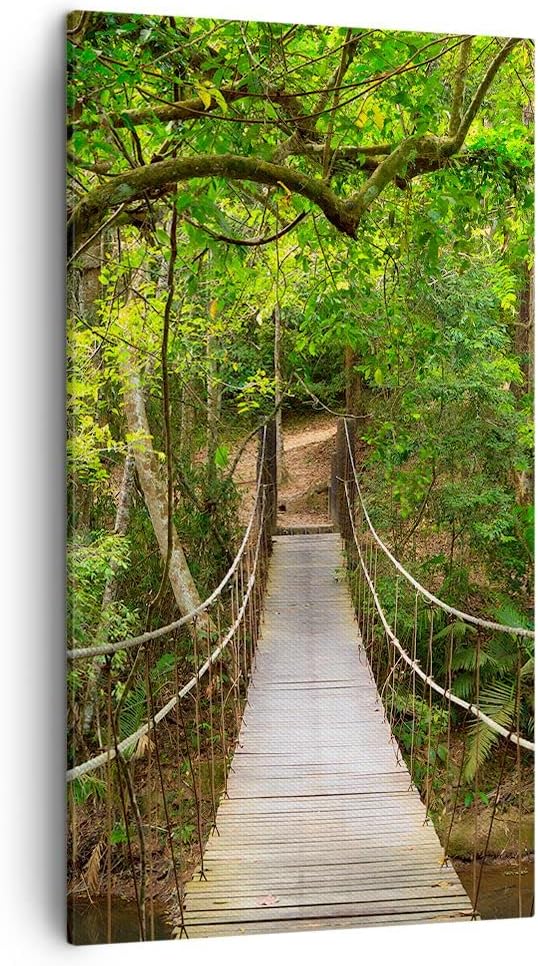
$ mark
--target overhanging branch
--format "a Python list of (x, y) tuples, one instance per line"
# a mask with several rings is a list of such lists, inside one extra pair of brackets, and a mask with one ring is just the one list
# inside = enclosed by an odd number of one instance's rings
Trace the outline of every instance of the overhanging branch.
[(231, 154), (211, 155), (169, 159), (129, 170), (89, 192), (75, 207), (68, 224), (69, 240), (72, 251), (75, 244), (80, 246), (99, 225), (110, 208), (142, 199), (155, 192), (172, 191), (181, 182), (199, 178), (218, 177), (234, 181), (249, 181), (282, 188), (306, 198), (318, 207), (339, 231), (354, 239), (362, 216), (389, 183), (399, 177), (412, 177), (427, 170), (435, 170), (459, 151), (488, 90), (500, 67), (519, 40), (510, 38), (491, 62), (454, 136), (444, 138), (431, 135), (414, 135), (406, 139), (381, 161), (361, 188), (346, 200), (339, 197), (325, 181), (290, 167), (256, 158)]
[(282, 188), (307, 198), (321, 209), (332, 224), (344, 233), (354, 237), (357, 226), (357, 220), (347, 206), (325, 182), (290, 167), (274, 164), (257, 158), (228, 154), (169, 159), (149, 165), (134, 168), (111, 180), (107, 184), (91, 190), (74, 210), (68, 223), (70, 242), (80, 245), (96, 227), (107, 210), (124, 202), (130, 203), (166, 186), (172, 190), (179, 183), (197, 178), (220, 177), (230, 180), (249, 181)]

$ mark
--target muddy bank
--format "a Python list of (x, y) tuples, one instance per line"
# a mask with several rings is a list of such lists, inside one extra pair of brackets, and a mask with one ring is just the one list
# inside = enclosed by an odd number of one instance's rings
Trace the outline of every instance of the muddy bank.
[[(467, 861), (472, 860), (476, 855), (482, 857), (487, 849), (487, 859), (501, 859), (517, 858), (519, 851), (519, 841), (521, 840), (522, 856), (528, 858), (534, 854), (534, 814), (525, 814), (521, 815), (521, 839), (519, 839), (519, 816), (517, 808), (512, 807), (496, 816), (490, 833), (489, 829), (491, 817), (486, 811), (478, 816), (476, 843), (475, 842), (475, 816), (471, 813), (456, 816), (451, 830), (448, 851), (451, 858)], [(447, 819), (439, 821), (434, 821), (442, 844), (446, 846), (448, 827)]]

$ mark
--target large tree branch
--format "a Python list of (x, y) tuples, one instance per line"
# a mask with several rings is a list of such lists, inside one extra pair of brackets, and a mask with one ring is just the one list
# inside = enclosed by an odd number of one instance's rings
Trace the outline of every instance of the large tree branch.
[[(394, 149), (395, 145), (381, 144), (376, 146), (345, 145), (329, 149), (329, 170), (331, 174), (335, 174), (353, 170), (357, 171), (375, 171), (385, 156), (391, 153)], [(326, 144), (320, 143), (308, 142), (304, 143), (298, 143), (290, 147), (289, 155), (308, 157), (322, 164), (325, 153)]]
[[(330, 160), (332, 139), (335, 117), (338, 108), (340, 97), (340, 90), (346, 70), (349, 65), (348, 56), (348, 48), (343, 49), (340, 63), (335, 76), (335, 83), (336, 89), (334, 93), (332, 109), (329, 117), (322, 161), (323, 175), (326, 179), (330, 172)], [(351, 32), (349, 29), (347, 38), (351, 39)], [(352, 56), (356, 48), (352, 48)]]
[[(160, 103), (152, 107), (127, 110), (110, 116), (109, 121), (114, 128), (128, 128), (158, 121), (162, 123), (167, 123), (171, 121), (209, 116), (212, 110), (220, 106), (212, 95), (211, 102), (207, 107), (200, 97), (168, 103)], [(247, 95), (247, 91), (243, 89), (224, 89), (220, 92), (226, 103), (231, 103)], [(72, 131), (80, 130), (91, 131), (100, 127), (101, 121), (77, 121), (72, 124)], [(211, 92), (207, 91), (209, 97)]]
[(326, 182), (295, 169), (256, 158), (229, 154), (169, 159), (127, 171), (89, 192), (75, 207), (68, 223), (70, 242), (80, 245), (96, 228), (111, 207), (140, 200), (155, 191), (161, 193), (166, 186), (172, 191), (178, 183), (198, 178), (219, 177), (235, 181), (247, 181), (281, 187), (305, 197), (322, 210), (327, 218), (339, 231), (354, 238), (363, 214), (391, 181), (402, 176), (408, 178), (439, 167), (459, 150), (500, 67), (519, 40), (509, 39), (489, 66), (454, 136), (444, 138), (431, 135), (413, 135), (406, 139), (381, 161), (361, 188), (346, 200), (339, 197)]
[(457, 130), (453, 136), (446, 139), (444, 151), (446, 157), (460, 149), (466, 137), (470, 127), (480, 108), (485, 96), (491, 85), (498, 71), (515, 45), (522, 42), (520, 38), (511, 38), (504, 45), (490, 64), (467, 110), (464, 114)]
[(348, 207), (354, 210), (358, 220), (389, 182), (402, 175), (409, 179), (427, 171), (437, 170), (445, 162), (459, 151), (487, 93), (498, 71), (512, 49), (520, 40), (515, 37), (506, 42), (489, 66), (477, 90), (454, 135), (444, 138), (431, 135), (411, 136), (404, 141), (389, 155), (381, 163), (359, 191), (352, 196), (347, 203)]
[(298, 117), (292, 118), (296, 125), (296, 129), (290, 137), (279, 144), (270, 159), (276, 163), (283, 163), (288, 156), (301, 153), (301, 147), (305, 139), (314, 140), (317, 135), (316, 128), (317, 122), (327, 103), (330, 93), (338, 93), (340, 85), (355, 56), (359, 42), (364, 35), (363, 33), (351, 37), (348, 30), (348, 37), (342, 46), (342, 55), (341, 60), (326, 88), (320, 91), (320, 95), (313, 111), (313, 116), (304, 118), (301, 124)]
[(353, 237), (358, 224), (344, 202), (322, 181), (292, 168), (267, 162), (255, 157), (245, 157), (229, 154), (171, 159), (132, 169), (89, 192), (75, 208), (68, 223), (70, 240), (81, 244), (87, 235), (92, 232), (108, 209), (124, 202), (138, 201), (145, 193), (160, 190), (167, 184), (171, 189), (180, 182), (198, 178), (219, 177), (231, 180), (248, 181), (284, 188), (293, 193), (299, 194), (316, 204), (339, 230)]

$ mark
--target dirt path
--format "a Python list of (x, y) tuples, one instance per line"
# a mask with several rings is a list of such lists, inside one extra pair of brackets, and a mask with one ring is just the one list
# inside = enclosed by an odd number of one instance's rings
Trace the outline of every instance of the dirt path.
[[(284, 450), (285, 476), (278, 495), (278, 526), (313, 526), (327, 523), (327, 485), (329, 481), (337, 418), (323, 414), (311, 414), (307, 417), (294, 417), (284, 421)], [(242, 504), (242, 516), (247, 517), (252, 503), (256, 471), (257, 440), (253, 439), (248, 446), (236, 469), (235, 480), (244, 494)]]

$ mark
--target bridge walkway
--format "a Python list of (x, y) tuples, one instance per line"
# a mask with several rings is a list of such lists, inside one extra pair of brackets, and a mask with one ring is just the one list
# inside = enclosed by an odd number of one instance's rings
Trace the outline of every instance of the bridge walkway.
[(452, 866), (442, 866), (443, 850), (405, 765), (399, 759), (358, 634), (344, 573), (339, 537), (335, 532), (276, 536), (267, 593), (265, 619), (241, 730), (228, 783), (228, 796), (218, 807), (217, 827), (208, 840), (204, 855), (206, 881), (195, 873), (185, 892), (185, 923), (189, 937), (471, 918), (472, 905)]

